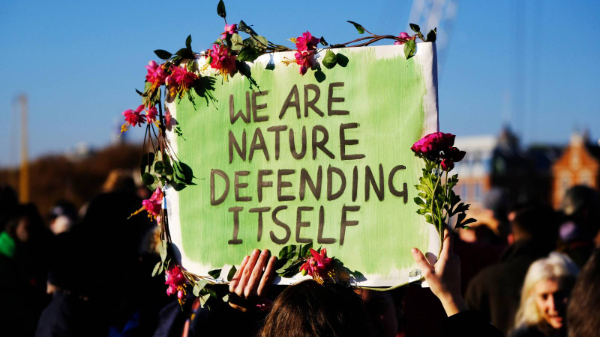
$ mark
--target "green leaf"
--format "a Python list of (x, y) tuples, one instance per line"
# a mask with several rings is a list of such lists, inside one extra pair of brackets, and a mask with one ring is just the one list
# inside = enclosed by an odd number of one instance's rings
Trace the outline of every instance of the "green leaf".
[(428, 34), (427, 33), (426, 41), (429, 42), (435, 42), (437, 38), (437, 28), (432, 29), (434, 30), (430, 30)]
[(193, 292), (194, 296), (198, 297), (200, 294), (200, 293), (205, 287), (208, 283), (208, 280), (204, 279), (202, 279), (196, 283), (193, 288)]
[(250, 62), (254, 61), (255, 60), (260, 56), (260, 52), (255, 49), (256, 48), (250, 47), (246, 47), (242, 48), (238, 55), (237, 60), (241, 62), (243, 61)]
[(416, 204), (421, 206), (426, 204), (424, 202), (423, 199), (420, 198), (422, 197), (415, 197), (414, 200)]
[(159, 273), (162, 268), (162, 262), (158, 262), (155, 266), (152, 273), (152, 277), (154, 277), (159, 274)]
[(187, 49), (192, 50), (191, 46), (192, 38), (190, 34), (186, 39), (186, 42), (185, 42)]
[(364, 279), (365, 278), (363, 274), (361, 272), (357, 271), (349, 271), (349, 274), (353, 276), (356, 280)]
[(154, 52), (160, 59), (167, 60), (171, 58), (172, 56), (172, 54), (170, 52), (163, 50), (158, 49), (160, 50), (155, 50)]
[(155, 180), (155, 178), (152, 174), (148, 173), (143, 173), (141, 177), (142, 178), (142, 182), (146, 185), (150, 185), (154, 184)]
[(426, 216), (425, 214), (425, 219), (427, 223), (433, 224), (433, 217), (432, 219), (431, 215), (427, 214)]
[(252, 47), (259, 52), (263, 52), (268, 46), (268, 41), (265, 37), (258, 35), (252, 35), (251, 37), (247, 38), (243, 41), (244, 46), (248, 47)]
[(312, 242), (303, 246), (301, 250), (301, 257), (308, 257), (312, 254), (310, 254), (310, 249), (313, 247), (313, 243)]
[(327, 51), (324, 58), (323, 59), (322, 64), (328, 69), (330, 69), (334, 67), (337, 63), (337, 58), (336, 54), (331, 51), (332, 50), (327, 50)]
[(289, 245), (284, 247), (283, 247), (280, 251), (278, 255), (279, 259), (286, 259), (293, 258), (296, 252), (297, 248), (297, 246), (295, 245)]
[(211, 277), (215, 279), (219, 278), (219, 277), (221, 273), (221, 269), (214, 269), (216, 270), (212, 270), (207, 273), (211, 276)]
[(325, 37), (321, 37), (319, 41), (323, 46), (328, 46), (328, 44), (324, 38)]
[(165, 240), (162, 240), (160, 245), (159, 246), (159, 250), (162, 263), (163, 262), (166, 260), (168, 253), (168, 247), (169, 243)]
[(239, 24), (238, 25), (238, 31), (241, 31), (246, 33), (250, 35), (256, 35), (256, 32), (242, 20), (241, 20)]
[(164, 165), (164, 174), (168, 176), (169, 176), (173, 175), (174, 171), (173, 168), (170, 164), (170, 163), (165, 162)]
[(337, 57), (337, 64), (338, 64), (343, 67), (346, 67), (348, 64), (349, 60), (346, 56), (341, 53), (338, 52), (336, 55)]
[(150, 172), (151, 165), (152, 165), (155, 159), (155, 154), (153, 153), (149, 152), (142, 155), (140, 163), (140, 170), (142, 173), (145, 172)]
[(242, 37), (239, 34), (235, 33), (237, 34), (233, 34), (230, 39), (232, 44), (231, 49), (232, 50), (236, 51), (242, 49), (243, 47), (244, 46)]
[(236, 271), (237, 273), (237, 268), (235, 266), (231, 266), (233, 267), (229, 270), (227, 277), (227, 281), (231, 281), (235, 275)]
[(319, 68), (315, 71), (314, 72), (314, 76), (317, 81), (317, 82), (322, 83), (326, 78), (326, 74)]
[(174, 161), (174, 179), (176, 183), (178, 183), (188, 185), (195, 185), (193, 182), (194, 175), (192, 169), (186, 164), (182, 162), (178, 161)]
[(416, 44), (414, 40), (408, 40), (404, 45), (404, 51), (406, 59), (409, 59), (415, 55), (416, 51)]
[(222, 297), (223, 302), (228, 302), (229, 300), (229, 294), (226, 294), (226, 295)]
[(204, 308), (208, 300), (211, 296), (211, 294), (209, 293), (207, 293), (199, 297), (199, 299), (201, 307)]
[(159, 174), (161, 174), (162, 173), (164, 169), (164, 165), (162, 161), (156, 161), (154, 165), (154, 171)]
[(410, 22), (410, 27), (415, 33), (419, 33), (420, 32), (420, 28), (419, 25), (411, 23)]
[(351, 21), (346, 21), (348, 22), (354, 25), (354, 26), (358, 32), (359, 34), (363, 34), (365, 31), (364, 27), (361, 25), (355, 22)]
[(223, 18), (226, 18), (226, 12), (225, 5), (223, 1), (224, 0), (220, 0), (217, 7), (217, 14)]
[(182, 60), (185, 59), (195, 59), (195, 55), (192, 50), (185, 48), (180, 48), (175, 54), (175, 55), (180, 56)]
[(190, 72), (194, 72), (198, 69), (197, 62), (196, 63), (195, 59), (191, 59), (193, 60), (188, 61), (186, 65), (187, 70)]

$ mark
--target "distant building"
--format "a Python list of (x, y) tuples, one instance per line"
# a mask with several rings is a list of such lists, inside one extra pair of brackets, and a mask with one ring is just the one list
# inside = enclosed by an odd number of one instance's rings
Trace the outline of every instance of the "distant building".
[(585, 185), (597, 189), (600, 185), (600, 146), (590, 143), (588, 135), (584, 134), (574, 133), (571, 138), (570, 142), (559, 159), (552, 165), (552, 171), (553, 175), (552, 180), (552, 203), (555, 208), (559, 208), (566, 191), (571, 187), (577, 185)]
[(551, 202), (551, 165), (561, 150), (548, 146), (537, 146), (524, 150), (520, 146), (518, 137), (506, 126), (498, 136), (487, 135), (483, 136), (457, 137), (455, 143), (456, 147), (467, 152), (463, 161), (457, 163), (454, 172), (458, 174), (460, 180), (455, 190), (465, 202), (470, 203), (473, 216), (485, 208), (483, 204), (486, 194), (495, 187), (504, 190), (508, 196), (507, 204), (532, 201)]

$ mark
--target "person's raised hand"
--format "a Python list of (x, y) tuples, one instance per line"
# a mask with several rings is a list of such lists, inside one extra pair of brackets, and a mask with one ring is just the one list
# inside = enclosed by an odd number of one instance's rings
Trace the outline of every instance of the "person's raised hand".
[(412, 248), (412, 255), (435, 296), (440, 300), (448, 316), (467, 310), (467, 308), (461, 295), (460, 268), (460, 258), (453, 253), (453, 235), (446, 229), (444, 235), (443, 248), (437, 262), (432, 266), (426, 259), (422, 252), (416, 248)]
[[(275, 269), (275, 264), (278, 258), (274, 256), (270, 256), (270, 252), (266, 249), (261, 251), (257, 249), (243, 259), (239, 269), (235, 274), (229, 285), (229, 292), (236, 295), (241, 299), (250, 301), (252, 303), (260, 302), (265, 297), (274, 277)], [(230, 300), (230, 305), (236, 309), (244, 311), (249, 308), (243, 306), (238, 303), (232, 303)]]

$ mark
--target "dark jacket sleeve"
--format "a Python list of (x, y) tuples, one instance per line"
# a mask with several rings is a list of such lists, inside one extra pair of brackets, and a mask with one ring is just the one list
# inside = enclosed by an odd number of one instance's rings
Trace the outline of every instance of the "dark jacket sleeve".
[(447, 318), (442, 324), (442, 336), (447, 337), (453, 336), (468, 337), (475, 336), (498, 337), (503, 337), (503, 334), (484, 317), (479, 311), (469, 310), (454, 315)]

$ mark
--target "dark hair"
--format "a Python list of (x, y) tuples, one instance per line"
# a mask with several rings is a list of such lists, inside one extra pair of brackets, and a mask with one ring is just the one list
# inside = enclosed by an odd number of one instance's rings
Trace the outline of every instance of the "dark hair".
[(600, 311), (600, 249), (596, 249), (582, 270), (576, 282), (570, 298), (567, 310), (567, 324), (569, 337), (590, 337), (597, 336), (600, 331), (600, 319), (596, 316)]
[(587, 186), (578, 185), (571, 188), (567, 191), (562, 202), (561, 209), (566, 216), (584, 229), (589, 237), (595, 236), (599, 229), (598, 221), (600, 220), (600, 194), (595, 190)]
[(362, 337), (370, 335), (367, 316), (359, 296), (349, 288), (340, 284), (326, 283), (322, 285), (312, 280), (307, 280), (287, 288), (276, 300), (270, 313), (267, 317), (266, 322), (259, 334), (260, 337), (289, 336), (313, 336), (317, 337), (358, 336)]
[(513, 232), (519, 232), (520, 235), (537, 241), (541, 241), (549, 246), (554, 246), (558, 237), (558, 230), (559, 218), (554, 210), (550, 206), (544, 205), (535, 205), (533, 206), (525, 207), (517, 211), (511, 225)]

